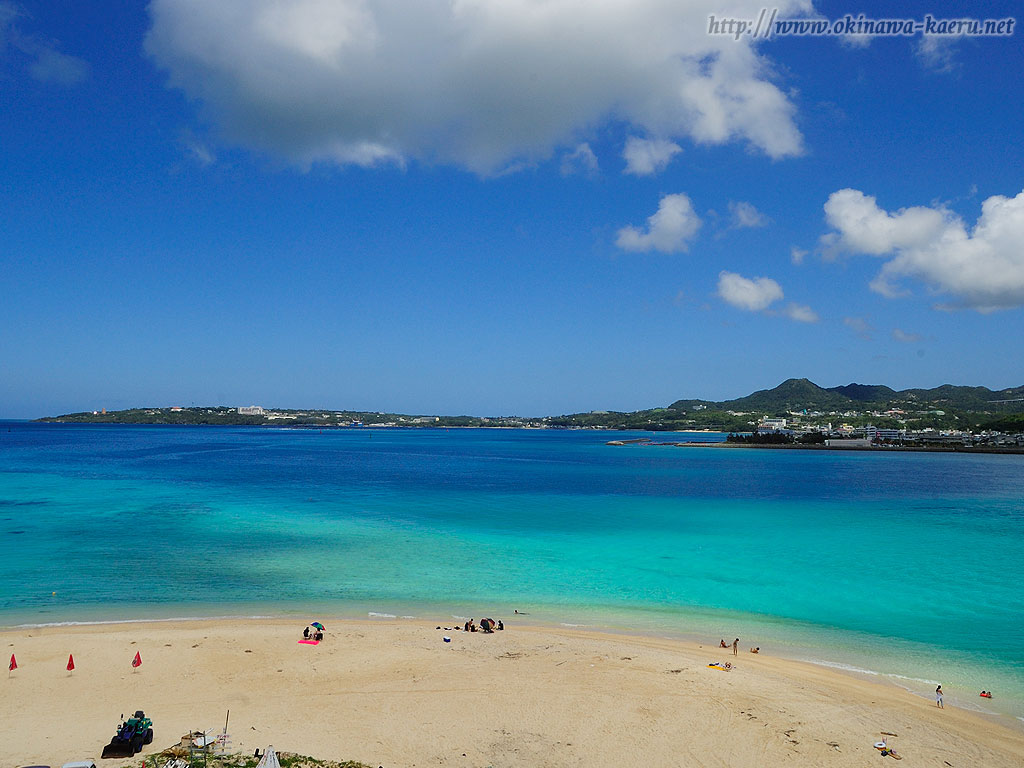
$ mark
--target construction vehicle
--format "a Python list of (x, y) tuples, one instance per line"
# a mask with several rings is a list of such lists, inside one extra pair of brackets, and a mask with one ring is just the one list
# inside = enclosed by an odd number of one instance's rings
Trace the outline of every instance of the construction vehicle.
[(153, 739), (152, 719), (147, 718), (142, 710), (137, 710), (134, 715), (125, 720), (122, 714), (122, 720), (118, 727), (115, 735), (111, 738), (110, 743), (103, 748), (101, 758), (116, 758), (131, 757), (140, 752), (143, 746), (151, 743)]

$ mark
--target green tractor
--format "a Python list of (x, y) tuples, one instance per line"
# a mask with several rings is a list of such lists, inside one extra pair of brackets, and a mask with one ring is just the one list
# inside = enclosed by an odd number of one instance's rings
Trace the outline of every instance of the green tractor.
[(152, 719), (147, 718), (142, 710), (138, 710), (126, 720), (122, 717), (122, 721), (110, 743), (103, 748), (101, 758), (116, 758), (131, 757), (140, 752), (143, 746), (151, 743), (153, 739)]

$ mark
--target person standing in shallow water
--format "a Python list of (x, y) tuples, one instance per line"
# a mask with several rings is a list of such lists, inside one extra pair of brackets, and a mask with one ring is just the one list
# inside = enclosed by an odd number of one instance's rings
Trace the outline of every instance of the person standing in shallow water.
[(736, 638), (734, 641), (732, 648), (733, 648), (733, 652), (734, 656), (738, 656), (738, 648), (739, 638)]
[(935, 692), (936, 698), (936, 703), (938, 708), (944, 708), (943, 699), (943, 693), (940, 685), (938, 685)]

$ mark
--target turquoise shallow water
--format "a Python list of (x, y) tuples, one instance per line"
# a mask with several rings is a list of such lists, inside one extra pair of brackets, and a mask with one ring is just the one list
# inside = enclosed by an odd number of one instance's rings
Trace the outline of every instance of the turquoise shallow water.
[(1024, 596), (1018, 572), (1024, 560), (1024, 457), (901, 453), (889, 454), (604, 445), (623, 433), (480, 430), (293, 430), (2, 424), (0, 435), (0, 625), (211, 615), (365, 616), (369, 613), (429, 617), (496, 615), (509, 621), (514, 609), (529, 613), (529, 620), (687, 636), (714, 642), (740, 635), (741, 645), (877, 674), (922, 694), (941, 681), (950, 701), (973, 707), (982, 687), (998, 693), (984, 708), (1024, 718)]

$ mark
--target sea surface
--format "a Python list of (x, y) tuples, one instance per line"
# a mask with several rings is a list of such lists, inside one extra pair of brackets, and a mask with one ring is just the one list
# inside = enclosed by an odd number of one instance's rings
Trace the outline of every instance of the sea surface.
[[(607, 446), (605, 441), (652, 435), (600, 431), (432, 429), (293, 429), (39, 424), (0, 421), (0, 626), (207, 616), (295, 616), (298, 625), (323, 617), (418, 617), (444, 624), (469, 617), (588, 627), (695, 639), (709, 644), (709, 661), (719, 657), (718, 640), (812, 661), (898, 684), (925, 696), (941, 681), (949, 703), (1024, 719), (1024, 456), (802, 451), (713, 447)], [(656, 439), (722, 441), (724, 434), (653, 435)], [(991, 702), (977, 697), (981, 689), (996, 691)]]

